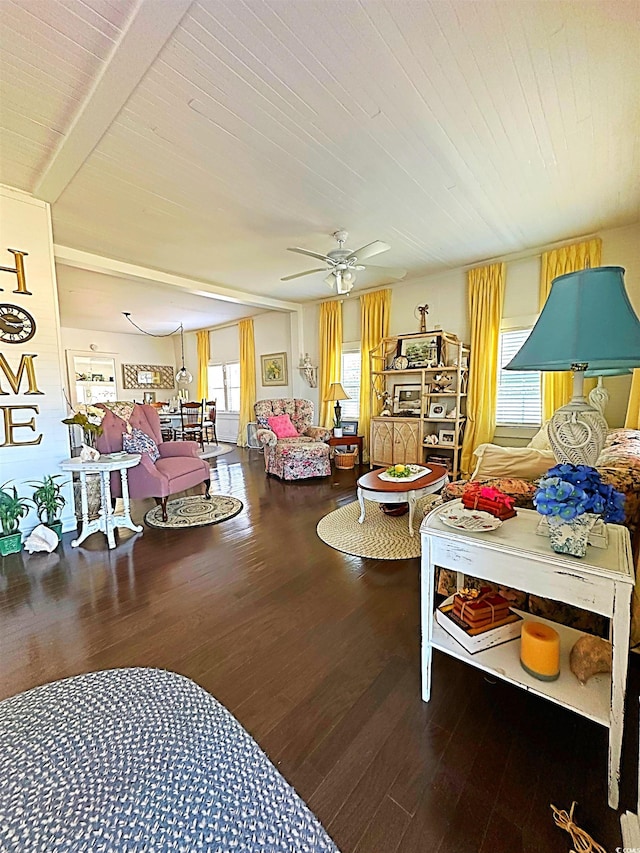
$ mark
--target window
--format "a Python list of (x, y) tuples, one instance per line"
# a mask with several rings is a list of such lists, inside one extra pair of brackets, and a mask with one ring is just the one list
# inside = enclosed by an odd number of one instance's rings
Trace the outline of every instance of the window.
[(357, 420), (359, 416), (360, 386), (361, 370), (361, 360), (359, 348), (343, 349), (342, 358), (342, 385), (350, 399), (341, 401), (342, 417), (348, 420)]
[(497, 411), (496, 420), (498, 425), (540, 426), (542, 414), (541, 401), (541, 379), (539, 371), (508, 371), (503, 369), (516, 354), (529, 336), (532, 328), (503, 330), (500, 335), (497, 401)]
[(240, 370), (239, 361), (221, 364), (208, 365), (208, 391), (209, 399), (216, 400), (217, 412), (239, 412), (240, 404)]

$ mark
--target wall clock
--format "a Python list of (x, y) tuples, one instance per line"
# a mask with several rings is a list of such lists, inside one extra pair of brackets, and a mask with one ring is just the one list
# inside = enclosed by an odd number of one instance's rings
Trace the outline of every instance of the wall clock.
[(6, 343), (23, 343), (30, 340), (35, 335), (36, 329), (36, 321), (29, 312), (17, 306), (4, 303), (0, 305), (0, 341)]

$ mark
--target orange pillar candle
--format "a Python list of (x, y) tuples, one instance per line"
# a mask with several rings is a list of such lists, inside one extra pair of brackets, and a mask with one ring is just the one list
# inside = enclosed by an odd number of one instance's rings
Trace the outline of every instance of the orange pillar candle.
[(525, 621), (522, 627), (521, 639), (520, 662), (525, 671), (535, 678), (545, 681), (555, 681), (560, 675), (560, 638), (557, 631), (543, 623), (532, 621)]

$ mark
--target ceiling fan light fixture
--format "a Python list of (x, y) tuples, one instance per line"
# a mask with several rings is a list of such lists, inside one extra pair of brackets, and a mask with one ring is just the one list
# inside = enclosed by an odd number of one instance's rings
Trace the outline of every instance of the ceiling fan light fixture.
[[(338, 244), (339, 248), (331, 250), (325, 255), (298, 247), (289, 247), (289, 251), (323, 260), (327, 265), (326, 269), (329, 274), (324, 280), (326, 284), (335, 289), (339, 295), (345, 295), (350, 292), (356, 281), (356, 272), (365, 271), (370, 265), (376, 269), (376, 265), (362, 264), (361, 261), (389, 250), (391, 246), (381, 241), (375, 241), (366, 245), (355, 251), (345, 249), (344, 245), (348, 239), (348, 233), (343, 230), (337, 230), (333, 235)], [(289, 281), (300, 277), (326, 271), (319, 268), (283, 277), (281, 281)], [(403, 278), (407, 271), (401, 270), (399, 275), (393, 274), (397, 272), (389, 269), (388, 273), (390, 278)]]

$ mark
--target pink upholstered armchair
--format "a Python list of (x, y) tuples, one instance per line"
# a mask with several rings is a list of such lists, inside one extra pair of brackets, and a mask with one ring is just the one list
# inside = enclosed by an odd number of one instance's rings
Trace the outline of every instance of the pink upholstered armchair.
[[(166, 504), (169, 496), (200, 484), (205, 483), (205, 497), (209, 498), (210, 476), (210, 465), (198, 456), (198, 444), (194, 441), (162, 441), (159, 415), (152, 406), (136, 404), (129, 419), (130, 427), (136, 427), (149, 436), (157, 443), (160, 456), (154, 463), (146, 452), (142, 454), (140, 464), (127, 472), (131, 499), (153, 497), (162, 507), (163, 520), (167, 520)], [(107, 412), (102, 422), (103, 432), (96, 442), (97, 449), (102, 453), (123, 451), (122, 435), (127, 429), (126, 422), (102, 405), (97, 404)], [(120, 477), (112, 474), (111, 481), (112, 496), (121, 497)]]
[[(331, 473), (330, 456), (330, 447), (326, 442), (330, 436), (330, 431), (324, 428), (311, 426), (313, 415), (313, 403), (309, 400), (294, 398), (258, 400), (254, 406), (258, 427), (256, 435), (264, 449), (265, 467), (267, 474), (276, 476), (286, 480), (294, 480), (327, 476)], [(278, 438), (268, 426), (267, 418), (288, 413), (298, 435), (290, 438)]]

